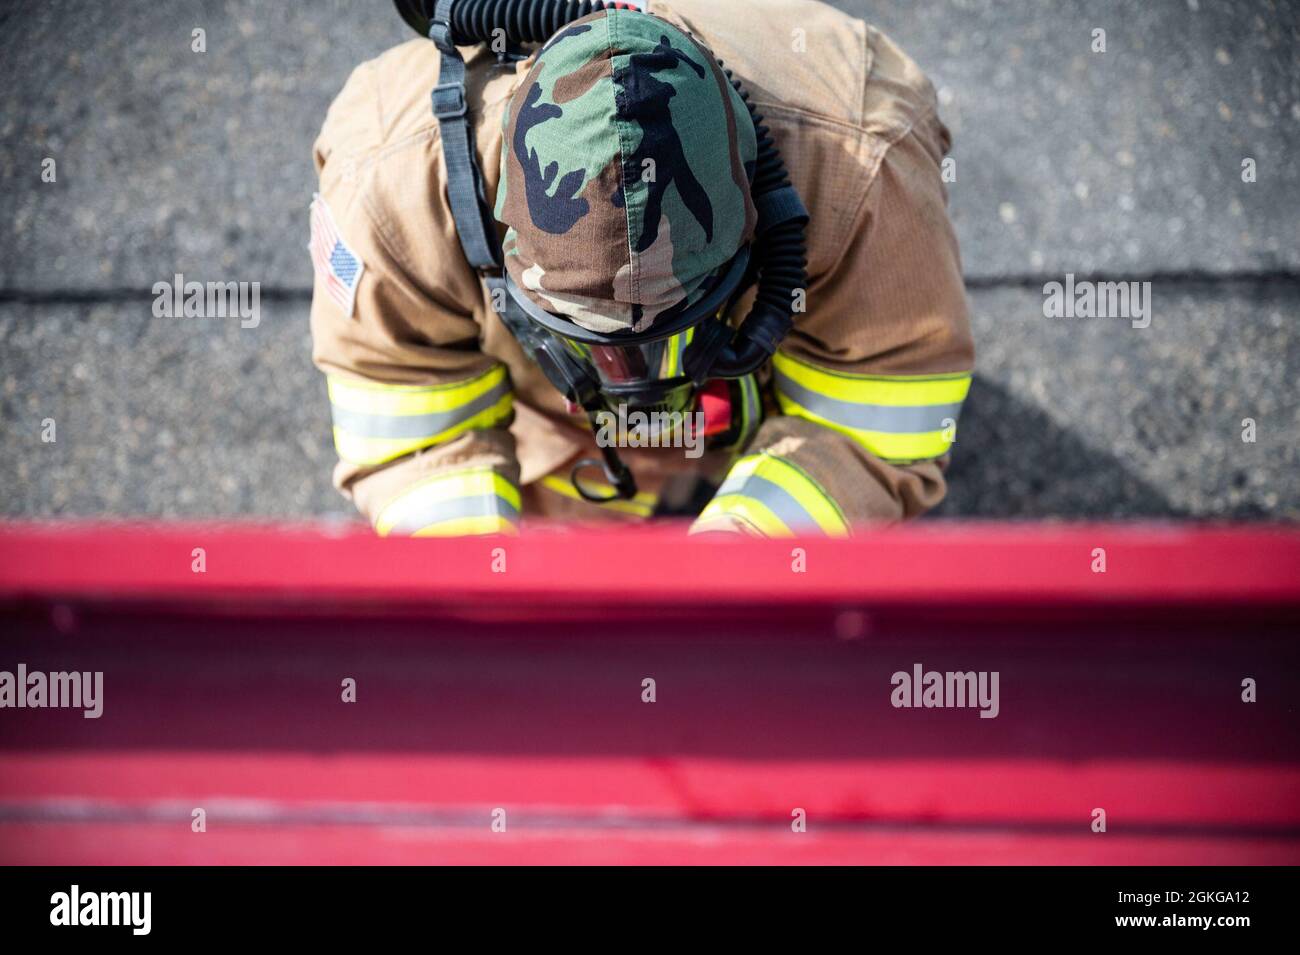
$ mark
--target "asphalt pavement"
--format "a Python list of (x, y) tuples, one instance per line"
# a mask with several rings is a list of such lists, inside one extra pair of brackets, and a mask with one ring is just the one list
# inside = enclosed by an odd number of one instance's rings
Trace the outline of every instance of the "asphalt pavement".
[[(1036, 2), (840, 2), (895, 38), (932, 77), (953, 136), (956, 179), (948, 187), (967, 277), (979, 356), (977, 375), (959, 435), (943, 517), (1176, 518), (1300, 518), (1300, 347), (1295, 345), (1300, 299), (1300, 4), (1277, 2)], [(79, 3), (0, 4), (0, 447), (0, 515), (352, 517), (328, 482), (333, 459), (323, 382), (309, 362), (306, 209), (314, 187), (310, 147), (328, 105), (354, 65), (407, 38), (408, 31), (386, 3)], [(233, 319), (165, 319), (152, 315), (152, 286), (179, 273), (194, 279), (261, 283), (261, 319), (255, 328)], [(1043, 286), (1069, 274), (1085, 280), (1150, 282), (1150, 323), (1046, 316)]]

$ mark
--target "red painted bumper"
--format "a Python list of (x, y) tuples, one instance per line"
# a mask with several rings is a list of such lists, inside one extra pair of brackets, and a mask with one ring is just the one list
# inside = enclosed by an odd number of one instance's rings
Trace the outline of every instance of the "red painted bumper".
[[(685, 541), (677, 529), (547, 532), (506, 539), (380, 542), (365, 531), (285, 527), (81, 524), (0, 528), (0, 670), (103, 671), (104, 715), (49, 709), (0, 710), (0, 861), (62, 863), (233, 862), (687, 862), (1300, 863), (1300, 729), (1296, 720), (1300, 534), (1289, 530), (931, 524), (862, 535), (849, 542)], [(892, 673), (925, 670), (998, 672), (999, 715), (983, 720), (976, 708), (895, 708)], [(1256, 681), (1258, 702), (1241, 701), (1244, 679)], [(1106, 833), (1091, 830), (1096, 808), (1106, 810)], [(192, 832), (194, 809), (205, 810), (206, 832)], [(347, 679), (356, 683), (356, 703), (340, 699)], [(644, 680), (654, 680), (655, 702), (643, 702)]]

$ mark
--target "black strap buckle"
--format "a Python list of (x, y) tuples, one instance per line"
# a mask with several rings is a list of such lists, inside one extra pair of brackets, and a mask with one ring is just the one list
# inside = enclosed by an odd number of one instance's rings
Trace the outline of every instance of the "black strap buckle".
[(456, 48), (452, 38), (451, 27), (450, 23), (435, 22), (430, 25), (428, 36), (440, 51), (446, 53), (455, 52)]
[(464, 86), (458, 82), (441, 84), (435, 87), (432, 92), (432, 108), (434, 116), (439, 120), (463, 117), (467, 115), (467, 108)]
[(429, 39), (433, 41), (438, 49), (443, 53), (457, 55), (451, 25), (451, 13), (454, 0), (439, 0), (432, 15), (428, 33)]

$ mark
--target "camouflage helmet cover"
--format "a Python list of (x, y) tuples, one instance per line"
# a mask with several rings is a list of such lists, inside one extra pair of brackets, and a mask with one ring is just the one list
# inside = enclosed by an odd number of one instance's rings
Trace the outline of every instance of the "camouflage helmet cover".
[(506, 266), (513, 281), (540, 307), (599, 333), (647, 330), (659, 316), (692, 304), (708, 290), (707, 280), (752, 237), (757, 216), (749, 193), (756, 155), (755, 133), (746, 108), (708, 49), (657, 16), (612, 8), (577, 20), (551, 38), (509, 103), (505, 118), (496, 217), (508, 227), (504, 245)]

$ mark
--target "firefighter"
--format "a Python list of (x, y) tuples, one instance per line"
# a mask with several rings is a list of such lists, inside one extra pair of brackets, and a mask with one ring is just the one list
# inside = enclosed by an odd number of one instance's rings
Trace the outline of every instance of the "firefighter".
[[(497, 2), (398, 3), (422, 35), (356, 68), (329, 110), (314, 149), (320, 189), (311, 206), (313, 359), (326, 376), (338, 461), (333, 480), (382, 536), (512, 533), (522, 520), (641, 521), (659, 515), (691, 515), (692, 531), (845, 536), (857, 525), (909, 518), (937, 505), (974, 361), (958, 249), (947, 214), (940, 166), (950, 144), (931, 85), (911, 59), (879, 31), (814, 0), (652, 0), (647, 11), (611, 6), (568, 21), (575, 4), (525, 0), (512, 18)], [(627, 421), (629, 410), (659, 414), (658, 441), (631, 440), (609, 422)], [(703, 428), (703, 449), (688, 455), (664, 430)]]

